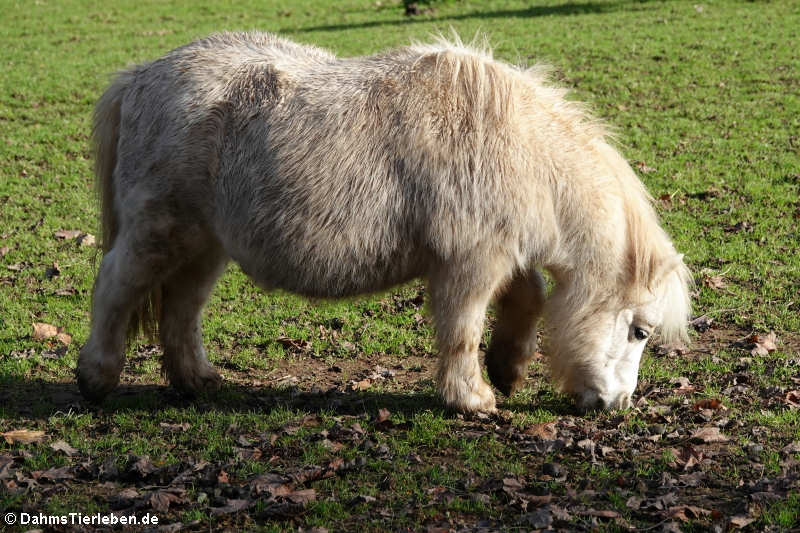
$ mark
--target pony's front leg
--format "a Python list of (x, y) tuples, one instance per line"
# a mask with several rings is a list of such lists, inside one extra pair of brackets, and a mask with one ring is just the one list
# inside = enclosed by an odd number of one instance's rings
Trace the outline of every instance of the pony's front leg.
[(203, 392), (212, 392), (218, 388), (222, 378), (209, 362), (202, 341), (202, 330), (201, 326), (202, 310), (207, 298), (224, 267), (227, 259), (218, 245), (187, 261), (172, 274), (162, 285), (162, 315), (160, 325), (160, 337), (164, 352), (162, 371), (172, 386), (184, 394), (193, 395)]
[(531, 269), (529, 273), (516, 277), (506, 289), (497, 303), (497, 321), (485, 359), (490, 380), (495, 387), (507, 396), (512, 395), (523, 383), (527, 375), (528, 366), (535, 353), (537, 341), (536, 324), (541, 314), (545, 299), (545, 284), (540, 272)]
[(439, 352), (439, 364), (436, 381), (436, 386), (447, 406), (465, 412), (496, 412), (496, 402), (494, 393), (482, 376), (478, 353), (487, 306), (501, 277), (489, 275), (481, 276), (461, 271), (446, 270), (431, 279), (432, 304)]

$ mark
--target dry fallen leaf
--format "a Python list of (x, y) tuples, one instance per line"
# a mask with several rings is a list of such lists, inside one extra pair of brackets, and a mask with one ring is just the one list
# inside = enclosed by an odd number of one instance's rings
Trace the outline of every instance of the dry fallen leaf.
[(71, 457), (77, 454), (78, 450), (70, 446), (65, 440), (60, 440), (56, 442), (51, 444), (50, 443), (50, 448), (56, 451), (61, 451), (67, 455)]
[(553, 421), (539, 424), (535, 424), (525, 429), (523, 433), (527, 435), (531, 435), (539, 438), (543, 440), (553, 440), (557, 437), (556, 423)]
[(693, 328), (702, 333), (710, 329), (714, 320), (706, 315), (702, 315), (692, 320), (690, 324)]
[(65, 345), (69, 345), (73, 338), (61, 328), (50, 324), (35, 322), (33, 325), (33, 339), (41, 341), (55, 337), (60, 342)]
[(705, 286), (715, 290), (719, 290), (727, 288), (727, 284), (724, 280), (722, 275), (712, 275), (705, 274), (702, 281)]
[(34, 340), (44, 340), (56, 336), (58, 333), (58, 327), (50, 324), (44, 323), (35, 322), (33, 325), (33, 336)]
[(777, 338), (774, 332), (771, 332), (767, 335), (754, 334), (747, 338), (746, 342), (753, 345), (750, 351), (751, 355), (758, 355), (765, 356), (777, 349), (776, 342), (777, 342)]
[(791, 408), (800, 408), (800, 390), (792, 390), (787, 392), (783, 398), (783, 402), (787, 404)]
[(9, 251), (10, 250), (8, 246), (2, 246), (4, 247), (0, 247), (0, 258), (6, 255)]
[(738, 515), (730, 518), (729, 526), (735, 528), (743, 528), (750, 524), (756, 520), (756, 518), (754, 518), (742, 515)]
[(12, 430), (1, 434), (8, 444), (21, 443), (27, 444), (41, 442), (44, 438), (45, 434), (43, 431), (33, 430), (26, 430)]
[(91, 234), (86, 233), (77, 237), (76, 240), (80, 247), (85, 247), (94, 246), (96, 243), (96, 238)]
[(83, 232), (79, 230), (68, 230), (60, 229), (62, 230), (57, 230), (54, 234), (55, 237), (59, 239), (74, 239), (80, 236)]
[(707, 427), (700, 428), (694, 431), (691, 436), (691, 439), (700, 441), (704, 443), (709, 443), (726, 442), (730, 440), (727, 436), (721, 433), (719, 428), (715, 426)]
[(391, 415), (389, 410), (387, 409), (379, 409), (375, 422), (379, 424), (388, 420), (389, 419)]
[(691, 520), (695, 520), (712, 514), (712, 511), (691, 505), (682, 505), (680, 506), (672, 507), (668, 509), (668, 514), (670, 518), (677, 518), (683, 522), (687, 522)]
[(691, 408), (695, 411), (699, 411), (705, 409), (709, 409), (716, 410), (718, 409), (727, 410), (719, 399), (710, 399), (706, 398), (699, 401), (695, 403)]

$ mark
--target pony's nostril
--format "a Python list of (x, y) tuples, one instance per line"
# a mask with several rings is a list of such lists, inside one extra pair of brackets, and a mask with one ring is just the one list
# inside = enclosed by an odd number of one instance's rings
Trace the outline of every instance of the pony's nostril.
[(631, 400), (630, 396), (626, 393), (622, 392), (615, 397), (612, 401), (603, 406), (608, 409), (625, 409), (631, 407)]

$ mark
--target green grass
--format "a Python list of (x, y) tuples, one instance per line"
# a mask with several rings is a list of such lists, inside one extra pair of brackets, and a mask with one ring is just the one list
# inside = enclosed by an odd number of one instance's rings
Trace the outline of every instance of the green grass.
[[(406, 18), (401, 1), (196, 2), (182, 5), (146, 0), (105, 4), (66, 0), (35, 2), (4, 1), (0, 37), (0, 247), (0, 403), (0, 430), (41, 429), (48, 437), (41, 445), (0, 444), (0, 454), (23, 453), (17, 464), (25, 473), (113, 457), (125, 469), (130, 455), (147, 455), (163, 469), (203, 460), (224, 466), (235, 481), (268, 472), (289, 472), (305, 464), (322, 464), (336, 456), (367, 461), (351, 473), (314, 482), (319, 497), (294, 522), (262, 517), (264, 501), (245, 514), (213, 516), (214, 489), (190, 487), (190, 503), (170, 510), (169, 521), (199, 521), (203, 527), (274, 531), (320, 526), (335, 530), (423, 529), (431, 524), (474, 524), (486, 518), (500, 528), (519, 527), (521, 508), (499, 491), (487, 500), (475, 497), (485, 481), (524, 476), (527, 490), (555, 494), (555, 503), (572, 506), (566, 487), (623, 490), (590, 505), (617, 510), (629, 523), (647, 528), (662, 521), (662, 514), (627, 510), (625, 502), (640, 483), (656, 485), (664, 474), (682, 475), (672, 451), (686, 445), (691, 429), (708, 424), (691, 407), (698, 400), (720, 398), (727, 409), (712, 418), (733, 420), (723, 431), (732, 438), (722, 458), (699, 466), (713, 481), (704, 495), (688, 494), (686, 503), (720, 507), (725, 514), (744, 513), (729, 504), (737, 479), (788, 476), (784, 445), (800, 439), (800, 412), (780, 402), (786, 391), (800, 388), (800, 253), (800, 4), (786, 0), (763, 1), (460, 1), (432, 2), (433, 11)], [(573, 405), (549, 386), (543, 363), (532, 364), (528, 386), (502, 406), (509, 410), (506, 422), (464, 419), (444, 410), (434, 395), (431, 377), (435, 353), (430, 322), (420, 319), (422, 286), (416, 283), (386, 294), (337, 302), (310, 302), (285, 293), (264, 294), (232, 264), (220, 281), (205, 312), (204, 336), (210, 357), (229, 380), (218, 395), (189, 402), (160, 387), (159, 362), (144, 340), (132, 346), (124, 376), (126, 388), (97, 409), (78, 399), (72, 376), (78, 350), (88, 335), (90, 295), (98, 258), (96, 249), (53, 237), (62, 228), (98, 234), (89, 143), (91, 109), (115, 70), (155, 58), (188, 41), (220, 30), (261, 29), (331, 49), (342, 56), (368, 54), (452, 29), (465, 37), (485, 32), (498, 58), (524, 64), (551, 63), (556, 78), (613, 125), (624, 156), (647, 167), (640, 175), (655, 198), (665, 226), (696, 276), (695, 312), (713, 317), (718, 335), (696, 335), (696, 350), (684, 357), (645, 355), (639, 391), (653, 393), (639, 410), (575, 418)], [(45, 493), (40, 487), (23, 496), (0, 492), (0, 509), (108, 511), (109, 500), (95, 480), (82, 479)], [(531, 425), (556, 420), (561, 433), (577, 441), (589, 436), (618, 450), (598, 466), (572, 450), (531, 453), (513, 435)], [(754, 527), (799, 528), (796, 488), (785, 500), (761, 506)], [(366, 390), (323, 396), (310, 394), (311, 387), (359, 381), (376, 363), (396, 371), (397, 379), (374, 383)], [(731, 344), (753, 332), (777, 332), (778, 350), (764, 358)], [(32, 322), (55, 324), (74, 337), (64, 354), (56, 341), (34, 341)], [(358, 422), (366, 434), (331, 452), (320, 434)], [(238, 459), (239, 437), (265, 443), (274, 432), (278, 437), (258, 459)], [(629, 450), (654, 422), (684, 433)], [(564, 483), (541, 477), (542, 463), (555, 460), (568, 471)], [(572, 525), (613, 530), (623, 525), (574, 514)], [(400, 430), (381, 428), (373, 419), (380, 408), (388, 408)], [(672, 379), (686, 376), (697, 390), (673, 395)], [(46, 445), (64, 439), (79, 452), (71, 459)], [(307, 415), (319, 416), (314, 424), (288, 433), (282, 431)], [(281, 344), (281, 336), (311, 344), (298, 354)], [(756, 465), (745, 451), (751, 441), (765, 446)], [(727, 287), (713, 290), (702, 279), (722, 274)], [(378, 503), (349, 503), (363, 495), (378, 497)], [(185, 423), (188, 430), (168, 431), (161, 425)], [(666, 405), (670, 413), (656, 416), (649, 407)], [(55, 263), (61, 273), (48, 279), (45, 271)], [(297, 384), (279, 381), (288, 375), (300, 378)], [(632, 479), (619, 489), (618, 478)]]

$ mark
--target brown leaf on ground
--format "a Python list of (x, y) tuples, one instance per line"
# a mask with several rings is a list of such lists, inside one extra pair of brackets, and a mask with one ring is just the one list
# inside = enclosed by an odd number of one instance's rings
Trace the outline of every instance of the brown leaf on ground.
[(696, 389), (696, 387), (690, 383), (689, 379), (683, 376), (679, 377), (671, 380), (671, 384), (677, 387), (673, 391), (674, 394), (686, 394), (693, 393)]
[(758, 355), (765, 356), (777, 349), (776, 343), (777, 339), (775, 332), (770, 332), (769, 334), (765, 335), (754, 334), (748, 337), (745, 341), (748, 345), (751, 345), (750, 350), (751, 355)]
[(699, 450), (689, 445), (687, 445), (680, 449), (673, 448), (672, 453), (675, 458), (675, 462), (676, 466), (680, 466), (684, 471), (688, 471), (693, 467), (699, 464), (703, 460), (704, 456), (701, 450)]
[(77, 294), (77, 290), (74, 287), (70, 286), (69, 287), (61, 288), (54, 290), (54, 294), (58, 296), (71, 296)]
[(33, 339), (39, 341), (49, 339), (55, 337), (60, 342), (65, 345), (69, 345), (72, 340), (72, 336), (65, 332), (63, 328), (55, 326), (51, 324), (37, 322), (33, 322)]
[(756, 518), (751, 517), (742, 515), (738, 515), (730, 518), (729, 526), (733, 528), (743, 528), (756, 521)]
[(308, 503), (316, 500), (316, 493), (315, 489), (311, 488), (312, 489), (305, 489), (301, 490), (293, 491), (283, 496), (288, 500), (296, 504), (300, 504), (304, 505)]
[(43, 340), (51, 338), (57, 335), (59, 329), (57, 326), (45, 323), (35, 322), (33, 324), (33, 340)]
[(785, 404), (792, 408), (800, 408), (800, 390), (791, 390), (786, 393), (782, 399)]
[(279, 336), (275, 341), (294, 352), (301, 353), (307, 352), (311, 349), (312, 345), (310, 341), (299, 339), (294, 339), (284, 336)]
[(74, 479), (74, 475), (70, 471), (71, 467), (68, 465), (58, 468), (51, 468), (43, 472), (32, 472), (33, 479), (45, 479), (53, 481), (56, 481), (68, 479)]
[(148, 455), (144, 455), (139, 457), (132, 455), (128, 457), (132, 462), (129, 472), (135, 474), (142, 478), (145, 478), (159, 469), (151, 461)]
[(352, 392), (363, 391), (369, 389), (372, 384), (372, 380), (366, 378), (360, 381), (352, 380), (347, 384), (347, 390)]
[(382, 423), (390, 419), (391, 414), (389, 410), (387, 409), (379, 409), (375, 421), (378, 424)]
[(160, 427), (164, 430), (168, 432), (183, 432), (188, 431), (192, 426), (187, 422), (176, 424), (161, 422)]
[(670, 507), (667, 512), (669, 518), (676, 518), (683, 522), (687, 522), (712, 515), (712, 511), (691, 505), (679, 505), (681, 506)]
[(533, 436), (545, 440), (554, 440), (557, 436), (556, 421), (552, 421), (539, 424), (535, 424), (527, 428), (523, 432), (524, 434)]
[(70, 239), (74, 239), (80, 236), (83, 232), (79, 230), (68, 230), (60, 229), (55, 232), (54, 235), (57, 239), (61, 239), (65, 240)]
[(797, 453), (800, 453), (800, 441), (794, 441), (781, 449), (781, 452), (786, 455)]
[(713, 323), (713, 318), (711, 318), (706, 315), (702, 315), (690, 321), (690, 325), (696, 330), (701, 333), (706, 331), (711, 328), (711, 326)]
[(186, 490), (179, 488), (170, 488), (168, 489), (155, 491), (149, 495), (148, 502), (153, 510), (163, 514), (167, 513), (171, 504), (178, 504), (185, 503), (185, 498)]
[(45, 432), (36, 430), (14, 430), (2, 433), (3, 437), (8, 444), (22, 443), (27, 444), (41, 442), (45, 436)]
[(7, 246), (2, 246), (4, 247), (0, 247), (0, 258), (1, 258), (7, 254), (10, 250), (11, 249)]
[(695, 411), (699, 411), (705, 409), (720, 410), (727, 410), (720, 400), (715, 398), (711, 399), (706, 398), (698, 401), (691, 407)]
[(50, 444), (50, 448), (56, 451), (60, 451), (71, 457), (78, 454), (78, 450), (70, 446), (67, 442), (63, 440), (59, 440), (54, 443)]
[(703, 285), (714, 290), (721, 290), (727, 288), (727, 284), (724, 279), (722, 275), (714, 275), (704, 274), (702, 281)]
[(692, 434), (690, 438), (693, 440), (705, 443), (713, 443), (726, 442), (730, 440), (727, 436), (721, 433), (719, 427), (713, 426), (696, 429)]
[(96, 238), (92, 234), (84, 233), (77, 237), (76, 241), (80, 247), (88, 247), (96, 245)]

